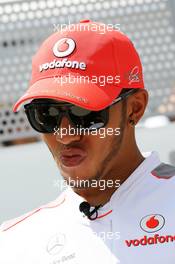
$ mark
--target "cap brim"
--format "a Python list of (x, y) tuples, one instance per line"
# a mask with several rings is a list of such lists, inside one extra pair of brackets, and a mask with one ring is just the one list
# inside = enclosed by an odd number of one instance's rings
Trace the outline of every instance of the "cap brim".
[(73, 83), (69, 82), (60, 84), (53, 78), (48, 78), (46, 79), (42, 79), (33, 84), (27, 91), (15, 104), (13, 108), (13, 112), (17, 112), (22, 104), (29, 100), (40, 98), (45, 98), (52, 99), (60, 101), (65, 101), (79, 106), (90, 110), (95, 111), (101, 110), (110, 105), (114, 99), (118, 96), (122, 89), (118, 87), (114, 87), (114, 85), (100, 86), (100, 88), (97, 84), (87, 81), (82, 83), (76, 82)]

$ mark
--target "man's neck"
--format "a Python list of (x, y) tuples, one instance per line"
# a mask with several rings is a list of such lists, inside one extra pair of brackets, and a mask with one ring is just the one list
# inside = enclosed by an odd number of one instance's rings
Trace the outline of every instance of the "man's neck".
[[(135, 156), (130, 157), (129, 162), (130, 166), (125, 166), (121, 164), (122, 169), (119, 174), (119, 170), (118, 167), (115, 171), (115, 179), (114, 177), (108, 177), (108, 179), (105, 179), (106, 181), (110, 179), (111, 180), (112, 179), (114, 183), (114, 181), (119, 179), (119, 183), (116, 188), (116, 186), (109, 188), (110, 187), (103, 189), (98, 188), (78, 189), (74, 189), (74, 191), (85, 199), (90, 205), (94, 206), (103, 205), (107, 203), (110, 199), (113, 194), (127, 179), (134, 171), (144, 160), (145, 159), (141, 154), (138, 150), (138, 152)], [(116, 172), (117, 170), (118, 172), (117, 174)]]

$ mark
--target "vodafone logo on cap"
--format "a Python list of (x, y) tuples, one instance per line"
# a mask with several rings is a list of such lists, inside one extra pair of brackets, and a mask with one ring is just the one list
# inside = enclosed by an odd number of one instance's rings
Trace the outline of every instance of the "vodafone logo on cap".
[(63, 38), (59, 40), (54, 44), (53, 48), (53, 52), (56, 57), (64, 57), (70, 55), (74, 50), (76, 46), (75, 41), (73, 39), (67, 38)]
[(69, 55), (75, 50), (76, 44), (74, 40), (70, 38), (61, 38), (55, 43), (52, 49), (53, 52), (55, 56), (61, 58), (59, 59), (54, 59), (50, 61), (47, 61), (39, 65), (39, 72), (41, 72), (57, 68), (70, 68), (75, 69), (86, 70), (87, 64), (83, 61), (70, 60), (67, 58), (62, 58)]
[(150, 214), (152, 215), (148, 215), (142, 218), (140, 222), (140, 226), (142, 230), (147, 232), (149, 233), (153, 233), (158, 231), (163, 228), (164, 224), (165, 224), (165, 220), (163, 216), (159, 214)]

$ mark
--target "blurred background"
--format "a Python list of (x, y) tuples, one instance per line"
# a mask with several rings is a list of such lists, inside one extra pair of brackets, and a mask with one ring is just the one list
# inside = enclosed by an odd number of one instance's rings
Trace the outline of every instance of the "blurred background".
[(150, 98), (146, 113), (136, 130), (138, 144), (143, 152), (154, 150), (158, 152), (162, 161), (175, 165), (175, 0), (169, 0), (50, 0), (18, 1), (0, 1), (0, 117), (0, 222), (16, 217), (56, 198), (60, 192), (59, 182), (62, 178), (48, 150), (36, 132), (30, 128), (22, 109), (17, 113), (12, 113), (12, 107), (14, 103), (24, 92), (27, 88), (31, 72), (31, 59), (43, 40), (56, 31), (59, 25), (64, 24), (76, 23), (83, 19), (103, 22), (109, 24), (119, 24), (120, 30), (127, 34), (133, 41), (141, 57), (143, 65), (145, 84), (146, 88), (149, 92)]

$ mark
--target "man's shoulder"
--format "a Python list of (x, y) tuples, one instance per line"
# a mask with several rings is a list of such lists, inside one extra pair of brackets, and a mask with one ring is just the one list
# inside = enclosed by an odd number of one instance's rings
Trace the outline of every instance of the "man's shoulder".
[(164, 201), (165, 199), (170, 205), (172, 198), (175, 202), (174, 188), (175, 190), (175, 166), (172, 165), (167, 163), (161, 162), (159, 162), (161, 163), (154, 167), (146, 178), (147, 180), (143, 183), (147, 183), (149, 187), (150, 193), (152, 190), (152, 195), (156, 196), (160, 199), (160, 197), (163, 197)]
[(9, 230), (20, 225), (22, 223), (24, 223), (28, 221), (29, 220), (31, 224), (32, 219), (37, 218), (35, 217), (40, 217), (42, 212), (56, 208), (60, 208), (63, 203), (64, 203), (65, 199), (65, 191), (64, 191), (54, 200), (37, 208), (22, 215), (16, 218), (11, 219), (4, 222), (0, 225), (0, 232), (4, 232)]
[(151, 173), (155, 178), (160, 179), (168, 180), (169, 179), (175, 179), (175, 166), (173, 166), (173, 165), (162, 162), (152, 170)]

